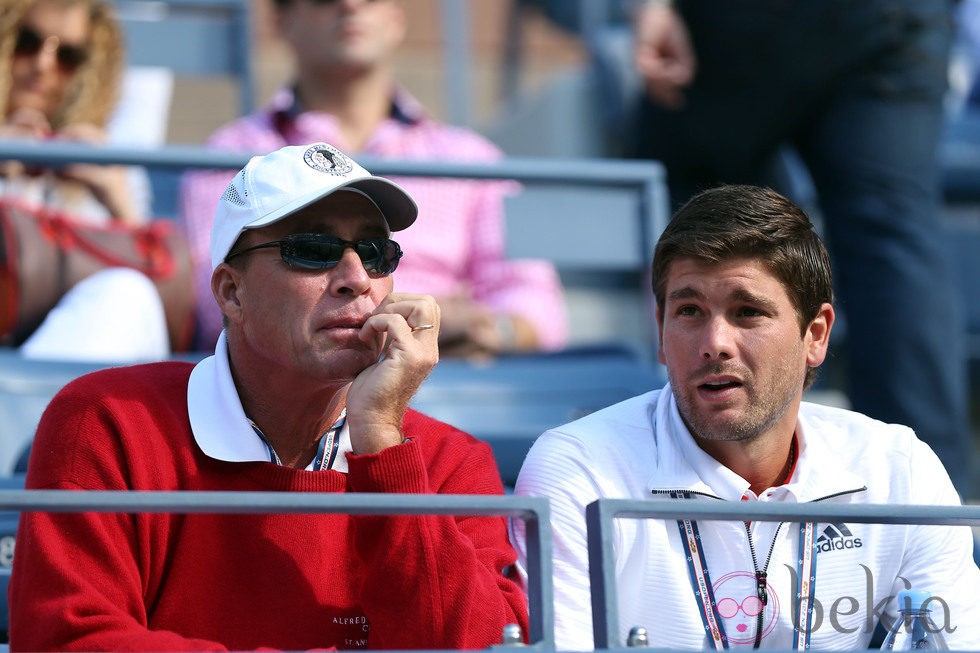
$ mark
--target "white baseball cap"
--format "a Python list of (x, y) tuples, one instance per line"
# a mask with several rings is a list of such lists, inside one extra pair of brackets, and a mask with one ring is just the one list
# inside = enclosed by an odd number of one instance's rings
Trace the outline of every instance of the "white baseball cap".
[(368, 197), (377, 206), (387, 222), (391, 232), (407, 228), (414, 222), (418, 213), (417, 205), (404, 189), (390, 180), (374, 176), (338, 149), (326, 143), (321, 142), (299, 146), (288, 146), (266, 155), (253, 157), (229, 184), (218, 203), (211, 232), (210, 250), (212, 270), (222, 263), (243, 231), (247, 229), (262, 227), (276, 222), (338, 190), (353, 189)]

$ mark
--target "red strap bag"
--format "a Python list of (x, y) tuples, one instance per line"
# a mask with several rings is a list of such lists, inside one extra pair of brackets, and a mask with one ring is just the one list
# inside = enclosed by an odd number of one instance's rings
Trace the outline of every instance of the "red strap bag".
[(194, 329), (194, 305), (190, 249), (184, 236), (170, 219), (157, 219), (140, 226), (121, 224), (95, 226), (79, 223), (66, 214), (28, 207), (15, 201), (0, 200), (0, 345), (17, 346), (27, 339), (66, 292), (86, 277), (109, 267), (129, 267), (144, 273), (155, 284), (163, 302), (172, 352), (187, 351), (191, 346)]

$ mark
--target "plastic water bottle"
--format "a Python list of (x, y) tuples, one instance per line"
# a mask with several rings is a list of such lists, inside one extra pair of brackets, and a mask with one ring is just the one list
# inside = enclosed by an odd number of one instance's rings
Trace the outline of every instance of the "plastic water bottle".
[(635, 626), (630, 629), (627, 641), (627, 647), (650, 647), (648, 630), (642, 626)]
[(502, 646), (524, 646), (522, 631), (518, 624), (511, 623), (504, 626), (502, 633)]
[(931, 618), (928, 602), (932, 596), (931, 592), (919, 590), (902, 590), (897, 596), (899, 611), (899, 617), (892, 626), (881, 646), (881, 650), (948, 650), (948, 646), (941, 630)]

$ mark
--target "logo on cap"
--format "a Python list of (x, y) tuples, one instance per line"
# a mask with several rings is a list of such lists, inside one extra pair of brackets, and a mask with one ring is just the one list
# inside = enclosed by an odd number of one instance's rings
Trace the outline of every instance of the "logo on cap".
[(322, 143), (309, 147), (304, 154), (304, 160), (308, 166), (316, 170), (330, 174), (340, 176), (346, 175), (352, 171), (353, 165), (350, 159), (343, 153), (329, 145)]

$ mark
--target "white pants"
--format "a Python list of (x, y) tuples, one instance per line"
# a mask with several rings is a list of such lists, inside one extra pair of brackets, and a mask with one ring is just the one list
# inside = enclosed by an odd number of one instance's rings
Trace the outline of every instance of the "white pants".
[(162, 301), (152, 281), (139, 271), (126, 268), (111, 268), (94, 274), (74, 286), (48, 314), (43, 322), (20, 348), (21, 354), (28, 358), (120, 363), (130, 363), (165, 359), (170, 355), (169, 339)]

